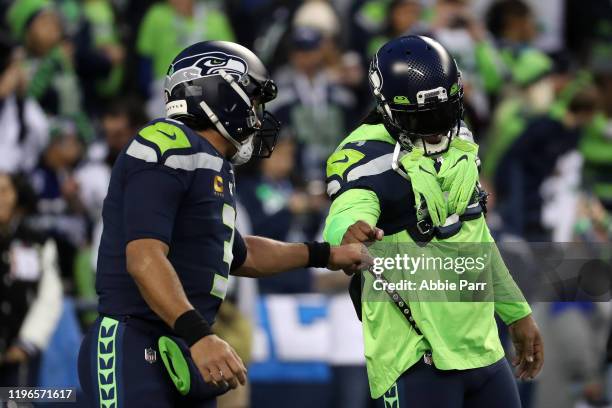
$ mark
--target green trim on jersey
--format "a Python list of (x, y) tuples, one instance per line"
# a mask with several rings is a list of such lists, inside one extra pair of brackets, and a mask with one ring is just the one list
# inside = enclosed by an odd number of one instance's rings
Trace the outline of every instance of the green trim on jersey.
[(160, 155), (162, 155), (167, 151), (173, 149), (190, 148), (191, 144), (184, 132), (184, 131), (175, 125), (165, 122), (157, 122), (142, 129), (139, 133), (140, 136), (156, 145), (160, 151)]

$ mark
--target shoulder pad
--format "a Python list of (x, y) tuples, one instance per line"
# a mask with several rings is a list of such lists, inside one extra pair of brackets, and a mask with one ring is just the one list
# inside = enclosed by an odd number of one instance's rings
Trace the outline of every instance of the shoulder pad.
[(393, 151), (393, 145), (385, 142), (377, 141), (360, 141), (345, 143), (341, 149), (337, 150), (329, 157), (326, 167), (326, 172), (328, 187), (328, 193), (332, 198), (342, 191), (352, 188), (363, 188), (376, 190), (378, 185), (381, 181), (382, 174), (390, 170), (392, 161)]
[(346, 144), (354, 142), (375, 141), (385, 142), (394, 146), (396, 142), (391, 136), (386, 129), (383, 124), (362, 124), (347, 136), (340, 144), (338, 149), (342, 148)]
[(343, 149), (336, 151), (328, 158), (326, 166), (326, 175), (329, 179), (335, 175), (343, 179), (345, 173), (348, 168), (356, 164), (366, 157), (364, 152), (348, 147), (343, 148)]
[(148, 162), (162, 162), (162, 158), (168, 151), (181, 150), (183, 154), (189, 152), (194, 143), (192, 131), (180, 122), (168, 119), (159, 119), (151, 122), (140, 130), (136, 136), (130, 143), (126, 152), (127, 155)]
[(192, 171), (199, 169), (210, 169), (219, 172), (223, 166), (224, 160), (217, 154), (209, 143), (203, 143), (198, 135), (180, 122), (169, 119), (163, 119), (152, 122), (139, 131), (138, 135), (131, 141), (125, 153), (130, 156), (145, 162), (163, 164), (168, 168)]
[(160, 120), (150, 124), (139, 131), (138, 135), (143, 139), (147, 141), (155, 147), (162, 157), (168, 150), (190, 148), (192, 145), (186, 133), (186, 130), (183, 125), (173, 121), (165, 120)]

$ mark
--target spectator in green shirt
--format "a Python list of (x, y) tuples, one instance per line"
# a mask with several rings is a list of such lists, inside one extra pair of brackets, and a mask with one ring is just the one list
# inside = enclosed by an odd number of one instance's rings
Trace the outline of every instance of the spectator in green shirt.
[(594, 47), (590, 62), (590, 67), (594, 75), (595, 84), (599, 92), (599, 112), (585, 129), (581, 138), (579, 149), (584, 158), (583, 178), (587, 186), (593, 191), (593, 195), (598, 199), (608, 211), (612, 211), (612, 179), (610, 175), (612, 171), (612, 47), (605, 42)]
[(82, 107), (81, 85), (75, 71), (74, 56), (74, 46), (64, 38), (63, 26), (59, 14), (50, 1), (46, 0), (17, 0), (10, 7), (5, 18), (11, 30), (13, 37), (24, 45), (27, 53), (26, 66), (28, 84), (26, 91), (27, 95), (37, 100), (47, 114), (71, 118), (75, 121), (81, 135), (86, 138), (92, 137), (92, 129), (86, 117)]
[(94, 47), (103, 51), (109, 59), (113, 62), (112, 67), (106, 76), (99, 79), (95, 85), (97, 94), (104, 97), (110, 97), (116, 95), (119, 90), (123, 77), (123, 73), (124, 69), (123, 64), (125, 51), (121, 43), (116, 23), (115, 15), (109, 0), (88, 0), (83, 3), (83, 15), (90, 28), (92, 40)]
[[(497, 72), (490, 70), (485, 78), (487, 90), (494, 95), (509, 81), (519, 83), (525, 79), (521, 76), (525, 72), (522, 62), (525, 53), (530, 54), (527, 58), (536, 59), (542, 59), (546, 57), (542, 52), (533, 46), (534, 41), (538, 31), (533, 13), (529, 5), (522, 0), (503, 0), (495, 2), (489, 9), (486, 16), (488, 29), (496, 39), (496, 44), (499, 50), (499, 56), (501, 63)], [(481, 59), (487, 58), (485, 53)]]
[(148, 91), (151, 89), (159, 90), (167, 69), (173, 58), (184, 48), (190, 44), (206, 40), (221, 40), (234, 41), (234, 35), (226, 14), (212, 1), (186, 0), (170, 0), (153, 5), (146, 13), (140, 26), (136, 47), (137, 52), (142, 59), (140, 69), (141, 88), (150, 98), (147, 109), (150, 116), (164, 115), (162, 93)]

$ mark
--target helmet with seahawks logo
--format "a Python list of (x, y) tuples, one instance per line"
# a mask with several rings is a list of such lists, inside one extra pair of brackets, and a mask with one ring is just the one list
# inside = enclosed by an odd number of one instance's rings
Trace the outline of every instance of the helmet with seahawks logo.
[(279, 129), (279, 123), (269, 112), (265, 111), (265, 104), (277, 96), (277, 88), (260, 59), (248, 49), (238, 44), (224, 41), (205, 41), (190, 46), (177, 55), (167, 72), (164, 88), (166, 100), (166, 117), (181, 121), (196, 131), (213, 127), (237, 148), (237, 152), (231, 159), (234, 164), (243, 164), (252, 157), (269, 157), (274, 149)]
[[(460, 79), (460, 72), (453, 57), (440, 43), (428, 37), (411, 35), (397, 38), (386, 43), (378, 50), (371, 63), (369, 71), (369, 83), (377, 104), (377, 109), (382, 116), (385, 127), (404, 149), (411, 150), (415, 145), (424, 148), (426, 156), (442, 153), (448, 149), (451, 137), (458, 133), (463, 113), (463, 89)], [(431, 136), (441, 136), (438, 142), (432, 143)]]

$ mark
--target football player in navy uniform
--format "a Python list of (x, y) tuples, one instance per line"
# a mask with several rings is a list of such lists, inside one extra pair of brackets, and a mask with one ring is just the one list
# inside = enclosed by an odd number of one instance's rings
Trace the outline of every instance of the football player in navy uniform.
[(325, 243), (286, 243), (255, 236), (242, 237), (235, 227), (235, 186), (233, 166), (247, 162), (251, 157), (269, 157), (274, 147), (279, 124), (264, 108), (264, 104), (275, 98), (277, 90), (261, 61), (248, 49), (230, 42), (212, 41), (194, 44), (181, 52), (170, 65), (165, 84), (167, 118), (155, 120), (142, 129), (121, 153), (115, 163), (103, 209), (104, 228), (100, 245), (96, 281), (100, 316), (84, 338), (79, 355), (80, 382), (90, 404), (97, 407), (215, 407), (215, 396), (246, 382), (246, 369), (240, 358), (227, 343), (212, 333), (210, 327), (228, 288), (228, 275), (262, 277), (299, 267), (314, 266), (335, 269), (356, 267), (362, 260), (361, 245), (331, 247)]

